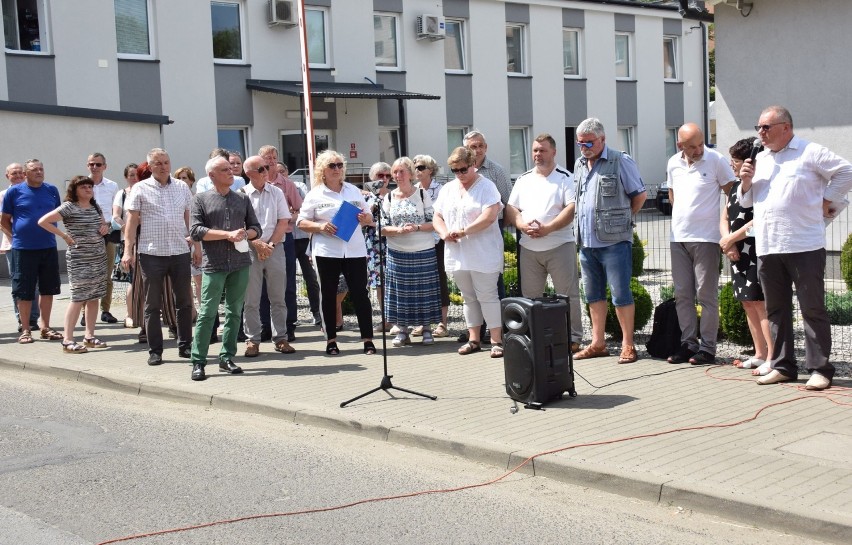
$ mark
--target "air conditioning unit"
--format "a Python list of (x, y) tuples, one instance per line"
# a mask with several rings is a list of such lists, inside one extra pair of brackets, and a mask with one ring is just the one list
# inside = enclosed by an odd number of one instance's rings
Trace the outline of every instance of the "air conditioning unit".
[(417, 39), (428, 39), (433, 41), (446, 39), (446, 27), (445, 18), (441, 16), (424, 14), (417, 17), (416, 22), (416, 27)]
[(290, 27), (298, 25), (298, 17), (294, 6), (294, 2), (290, 0), (268, 0), (268, 26), (281, 26)]

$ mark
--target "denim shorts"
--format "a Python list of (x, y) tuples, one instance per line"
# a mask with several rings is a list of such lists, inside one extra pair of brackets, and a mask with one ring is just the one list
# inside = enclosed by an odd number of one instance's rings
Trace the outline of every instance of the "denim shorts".
[(632, 243), (625, 241), (609, 246), (597, 248), (580, 248), (580, 262), (584, 286), (584, 293), (587, 304), (606, 300), (606, 288), (609, 283), (613, 303), (615, 307), (633, 304), (633, 298), (630, 286), (632, 267)]

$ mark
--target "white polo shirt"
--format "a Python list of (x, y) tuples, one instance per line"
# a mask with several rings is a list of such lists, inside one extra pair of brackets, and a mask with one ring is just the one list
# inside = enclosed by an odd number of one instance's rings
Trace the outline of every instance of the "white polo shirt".
[[(557, 165), (546, 178), (533, 169), (525, 173), (517, 179), (509, 197), (508, 204), (520, 210), (524, 222), (528, 223), (536, 219), (542, 224), (548, 223), (558, 216), (568, 205), (575, 202), (574, 182), (572, 174), (565, 168)], [(541, 238), (531, 238), (525, 233), (521, 234), (520, 245), (524, 248), (533, 251), (544, 251), (551, 250), (566, 243), (575, 241), (573, 222)]]
[(735, 180), (735, 176), (728, 160), (718, 152), (705, 146), (702, 158), (690, 166), (681, 152), (670, 158), (667, 167), (667, 181), (674, 195), (671, 223), (671, 242), (705, 242), (718, 243), (721, 237), (719, 226), (721, 196), (720, 189), (725, 185)]

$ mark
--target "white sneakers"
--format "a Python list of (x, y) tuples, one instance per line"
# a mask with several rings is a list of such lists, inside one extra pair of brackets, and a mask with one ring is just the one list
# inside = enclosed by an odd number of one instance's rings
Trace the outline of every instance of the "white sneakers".
[(806, 384), (806, 390), (823, 390), (829, 388), (831, 385), (831, 380), (817, 372), (813, 372), (810, 377)]
[(794, 379), (783, 374), (776, 370), (771, 370), (768, 374), (757, 379), (756, 382), (759, 385), (766, 385), (784, 382), (788, 382), (794, 380)]

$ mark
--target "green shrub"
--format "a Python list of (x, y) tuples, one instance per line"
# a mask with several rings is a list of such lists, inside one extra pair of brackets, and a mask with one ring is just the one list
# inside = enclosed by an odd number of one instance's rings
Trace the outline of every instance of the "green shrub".
[[(634, 331), (641, 330), (647, 324), (651, 317), (653, 310), (653, 304), (649, 293), (639, 282), (636, 278), (631, 278), (630, 285), (634, 300), (635, 307), (634, 324)], [(611, 335), (613, 339), (617, 340), (622, 338), (622, 334), (615, 310), (615, 308), (611, 301), (611, 294), (608, 286), (606, 293), (608, 305), (605, 327), (605, 331)], [(589, 314), (589, 308), (586, 304), (586, 313)]]
[(517, 267), (509, 269), (505, 269), (503, 273), (503, 279), (506, 295), (508, 297), (520, 297), (521, 293)]
[(830, 324), (835, 325), (848, 325), (852, 324), (852, 292), (846, 292), (842, 294), (838, 294), (833, 292), (825, 292), (825, 302)]
[(644, 272), (644, 262), (646, 255), (643, 243), (635, 230), (633, 233), (632, 256), (632, 277), (640, 277)]
[(514, 231), (514, 226), (510, 229), (504, 229), (502, 233), (504, 244), (504, 252), (508, 252), (514, 255), (516, 254), (517, 246), (517, 242), (515, 238)]
[(723, 287), (719, 295), (720, 329), (727, 339), (737, 344), (744, 346), (750, 346), (753, 341), (748, 325), (747, 316), (741, 302), (734, 297), (734, 290), (732, 282), (728, 282)]
[(843, 246), (841, 251), (840, 260), (841, 274), (848, 290), (852, 290), (852, 234), (850, 234)]
[(351, 301), (349, 293), (347, 293), (341, 304), (341, 307), (343, 315), (355, 315), (355, 309), (354, 305)]
[(665, 301), (669, 299), (674, 298), (674, 288), (673, 284), (669, 284), (660, 288), (660, 300)]

